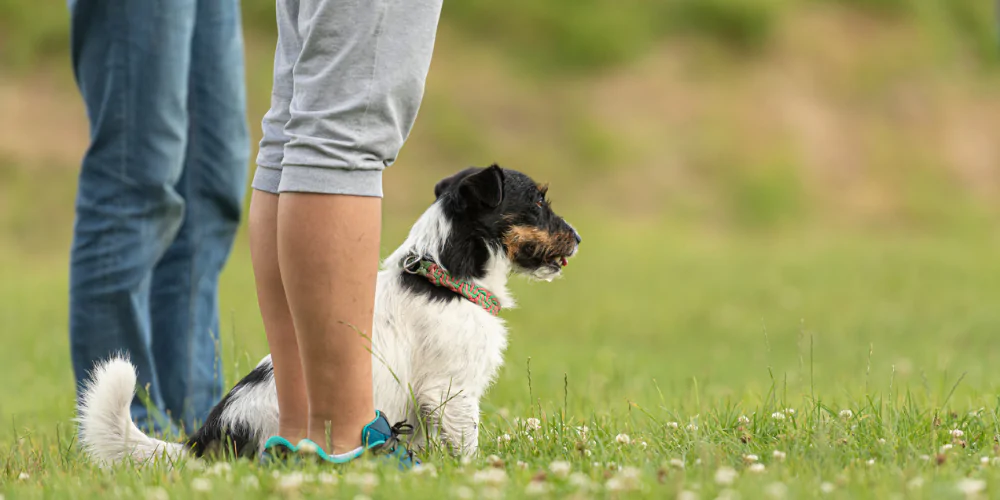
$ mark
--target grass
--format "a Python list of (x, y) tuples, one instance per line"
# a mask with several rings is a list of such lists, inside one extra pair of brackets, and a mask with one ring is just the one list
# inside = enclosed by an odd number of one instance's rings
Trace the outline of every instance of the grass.
[[(554, 495), (671, 497), (687, 490), (705, 499), (724, 495), (812, 497), (829, 488), (833, 497), (960, 497), (959, 481), (983, 479), (989, 492), (1000, 487), (1000, 467), (993, 466), (998, 425), (996, 325), (1000, 324), (1000, 265), (995, 258), (1000, 242), (983, 237), (934, 238), (929, 235), (811, 235), (804, 231), (768, 237), (684, 231), (653, 222), (637, 223), (576, 214), (585, 245), (563, 279), (551, 284), (516, 282), (521, 308), (505, 312), (513, 336), (505, 367), (483, 405), (482, 452), (467, 464), (434, 452), (425, 458), (435, 473), (407, 474), (361, 465), (333, 476), (317, 476), (327, 470), (271, 470), (240, 462), (203, 470), (191, 463), (175, 471), (161, 465), (104, 472), (87, 463), (73, 443), (72, 388), (65, 331), (65, 262), (58, 252), (29, 252), (9, 243), (0, 247), (0, 321), (5, 339), (0, 362), (0, 492), (8, 498), (147, 498), (304, 496), (437, 497), (523, 496), (542, 491)], [(242, 234), (222, 281), (226, 378), (234, 381), (267, 350), (256, 309), (245, 239)], [(413, 216), (387, 219), (386, 245), (399, 241)], [(764, 472), (752, 472), (749, 455), (756, 455)], [(725, 483), (727, 467), (736, 471), (732, 484)]]
[[(803, 17), (789, 15), (818, 0), (670, 0), (661, 2), (559, 1), (548, 4), (519, 0), (505, 6), (477, 0), (445, 7), (439, 57), (407, 158), (387, 179), (385, 252), (399, 242), (446, 166), (495, 155), (552, 181), (559, 207), (584, 234), (584, 246), (563, 279), (551, 284), (515, 282), (521, 308), (503, 312), (512, 332), (506, 365), (483, 404), (482, 451), (467, 464), (435, 452), (424, 457), (436, 473), (406, 474), (361, 465), (330, 477), (326, 469), (272, 470), (241, 462), (202, 469), (192, 462), (172, 471), (162, 464), (106, 472), (87, 464), (74, 443), (72, 382), (66, 337), (67, 243), (72, 224), (73, 172), (67, 167), (0, 163), (0, 496), (6, 498), (379, 497), (616, 496), (715, 498), (786, 496), (956, 498), (983, 479), (986, 496), (1000, 491), (998, 392), (996, 333), (1000, 320), (1000, 240), (994, 237), (996, 198), (978, 198), (948, 175), (945, 147), (910, 129), (917, 120), (869, 110), (830, 116), (832, 129), (872, 141), (831, 141), (806, 160), (788, 152), (787, 132), (767, 132), (764, 108), (729, 106), (761, 99), (756, 92), (726, 93), (750, 81), (755, 67), (732, 64), (754, 54), (765, 64), (777, 31)], [(652, 143), (630, 141), (628, 125), (644, 110), (626, 106), (625, 121), (604, 120), (586, 89), (567, 88), (559, 71), (601, 72), (641, 57), (673, 35), (702, 37), (738, 49), (716, 78), (686, 86), (669, 74), (638, 75), (726, 109), (650, 119)], [(956, 100), (940, 99), (931, 67), (946, 58), (921, 48), (924, 31), (932, 32), (934, 50), (996, 59), (987, 2), (940, 0), (913, 4), (897, 0), (826, 0), (874, 16), (886, 30), (910, 23), (920, 35), (904, 39), (921, 56), (916, 77), (898, 77), (927, 91), (929, 108), (953, 109), (958, 117), (993, 101), (967, 88), (993, 86), (970, 70), (952, 75)], [(226, 379), (233, 383), (266, 352), (244, 237), (242, 232), (220, 286)], [(25, 69), (48, 57), (66, 58), (65, 6), (29, 10), (24, 0), (0, 0), (1, 64)], [(269, 87), (273, 2), (246, 1), (252, 116), (261, 116)], [(820, 50), (815, 75), (881, 103), (896, 92), (889, 74), (909, 63), (878, 54), (831, 75)], [(843, 149), (858, 153), (837, 164), (882, 188), (871, 199), (890, 206), (852, 212), (835, 182), (809, 178), (813, 163)], [(465, 42), (504, 54), (545, 85), (520, 89), (519, 69), (489, 62), (491, 88), (467, 77), (480, 69)], [(840, 107), (838, 85), (810, 101), (821, 111)], [(951, 130), (957, 138), (987, 126)], [(633, 158), (646, 145), (656, 156)], [(490, 99), (471, 99), (470, 88)], [(673, 163), (686, 175), (669, 175)]]

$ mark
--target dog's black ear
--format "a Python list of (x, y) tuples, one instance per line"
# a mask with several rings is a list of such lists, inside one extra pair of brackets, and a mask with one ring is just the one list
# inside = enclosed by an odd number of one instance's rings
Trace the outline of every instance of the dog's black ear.
[(477, 167), (471, 167), (461, 171), (438, 182), (435, 186), (434, 190), (435, 198), (439, 198), (443, 193), (447, 191), (458, 182), (473, 174), (484, 169)]
[(504, 176), (503, 169), (495, 164), (469, 176), (462, 180), (459, 188), (463, 196), (470, 201), (474, 200), (490, 208), (495, 208), (499, 206), (503, 200)]

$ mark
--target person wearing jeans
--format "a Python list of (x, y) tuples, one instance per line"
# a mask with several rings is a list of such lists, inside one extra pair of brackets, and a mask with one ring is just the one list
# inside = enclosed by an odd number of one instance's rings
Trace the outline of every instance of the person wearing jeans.
[[(249, 215), (251, 252), (259, 303), (272, 358), (279, 408), (279, 434), (265, 444), (265, 455), (281, 455), (307, 444), (306, 449), (333, 463), (352, 460), (391, 434), (386, 417), (373, 408), (372, 371), (370, 348), (381, 223), (382, 171), (394, 162), (416, 118), (432, 54), (442, 0), (277, 0), (278, 39), (275, 55), (271, 107), (264, 119)], [(412, 463), (412, 456), (402, 454), (399, 461)]]
[(73, 68), (90, 124), (90, 145), (83, 159), (79, 179), (70, 266), (70, 347), (78, 392), (93, 367), (117, 352), (125, 352), (137, 368), (140, 392), (156, 411), (149, 413), (139, 397), (130, 409), (137, 422), (151, 432), (176, 430), (170, 421), (156, 415), (161, 412), (191, 432), (217, 401), (223, 391), (219, 353), (218, 277), (231, 249), (241, 215), (250, 150), (246, 116), (243, 47), (239, 0), (175, 0), (167, 3), (150, 0), (69, 0)]

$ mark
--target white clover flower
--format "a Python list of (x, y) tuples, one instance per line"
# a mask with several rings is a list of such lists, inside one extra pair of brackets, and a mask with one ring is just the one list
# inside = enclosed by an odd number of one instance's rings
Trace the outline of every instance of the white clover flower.
[(518, 460), (516, 463), (516, 467), (519, 469), (524, 470), (528, 469), (528, 465), (525, 461)]
[(569, 476), (568, 483), (580, 489), (590, 489), (593, 483), (587, 475), (580, 472), (574, 472)]
[(886, 444), (886, 439), (884, 438), (879, 438), (878, 441), (879, 444)]
[(975, 496), (985, 490), (987, 485), (985, 481), (983, 480), (967, 478), (962, 478), (956, 485), (957, 489), (964, 494), (969, 497)]
[(668, 422), (664, 425), (668, 428), (673, 429), (678, 429), (679, 427), (679, 423), (677, 422)]
[(768, 485), (765, 489), (766, 495), (772, 498), (777, 499), (781, 499), (786, 497), (788, 490), (787, 486), (780, 482), (776, 482)]
[(509, 434), (505, 433), (498, 438), (499, 443), (501, 439), (504, 442), (509, 442), (512, 440), (512, 436)]
[(479, 484), (500, 485), (505, 483), (507, 479), (506, 473), (503, 469), (493, 468), (476, 471), (473, 476), (473, 482)]
[(628, 434), (620, 433), (615, 438), (618, 443), (623, 445), (627, 445), (631, 443), (631, 439)]
[(689, 423), (686, 427), (686, 430), (691, 431), (689, 432), (694, 432), (698, 431), (699, 427), (696, 423), (692, 422), (693, 423)]
[(605, 487), (610, 491), (623, 491), (627, 490), (626, 486), (622, 480), (616, 477), (612, 477), (606, 482)]
[(753, 463), (748, 467), (748, 471), (755, 473), (761, 473), (765, 472), (766, 468), (764, 464), (760, 463)]
[(232, 469), (230, 464), (226, 462), (217, 462), (207, 469), (206, 473), (209, 475), (221, 476), (231, 472)]
[(212, 485), (211, 481), (206, 478), (196, 478), (191, 481), (191, 488), (196, 491), (201, 492), (208, 492), (212, 490)]
[(486, 462), (495, 467), (500, 466), (502, 466), (504, 462), (503, 461), (500, 457), (494, 454), (492, 454), (487, 457)]
[(685, 467), (685, 463), (682, 459), (676, 458), (672, 458), (669, 462), (670, 466), (679, 469), (684, 469)]
[(954, 429), (950, 431), (950, 435), (954, 438), (960, 438), (964, 436), (964, 432), (960, 429)]
[(547, 494), (550, 488), (548, 484), (543, 481), (530, 481), (525, 489), (525, 494), (529, 496), (537, 496)]
[(593, 454), (592, 453), (590, 449), (585, 449), (583, 452), (584, 456), (589, 457)]
[(695, 492), (688, 490), (683, 490), (677, 495), (677, 500), (698, 500), (698, 496)]
[(145, 489), (146, 495), (146, 500), (169, 500), (169, 496), (167, 492), (164, 488), (160, 487), (154, 487)]
[(630, 479), (637, 479), (641, 477), (641, 471), (635, 467), (628, 466), (620, 469), (620, 476)]
[(853, 418), (853, 411), (849, 409), (844, 409), (839, 412), (838, 416), (842, 419), (848, 420), (849, 419)]
[(277, 486), (279, 490), (291, 491), (299, 489), (304, 482), (305, 476), (300, 472), (293, 472), (288, 474), (282, 475), (279, 479)]
[(990, 464), (990, 458), (987, 456), (983, 456), (981, 457), (980, 458), (980, 463), (985, 466)]
[(737, 471), (731, 467), (723, 466), (716, 471), (714, 476), (715, 482), (721, 485), (730, 485), (734, 482), (738, 475)]
[(434, 464), (428, 463), (422, 463), (417, 465), (412, 469), (411, 473), (417, 475), (425, 475), (431, 477), (437, 477), (437, 473), (436, 468)]
[(314, 442), (309, 441), (299, 444), (298, 449), (299, 452), (308, 453), (318, 453), (318, 447)]
[(541, 423), (539, 419), (533, 417), (529, 418), (525, 421), (526, 425), (525, 426), (527, 430), (534, 431), (540, 429)]
[(742, 415), (738, 417), (738, 422), (741, 424), (746, 424), (750, 423), (750, 419), (746, 415)]
[(794, 415), (796, 412), (797, 411), (793, 408), (787, 408), (783, 411), (788, 415)]
[(930, 456), (926, 454), (923, 454), (919, 456), (919, 459), (923, 461), (930, 461), (931, 457)]
[(568, 476), (572, 469), (571, 464), (565, 461), (555, 461), (549, 464), (549, 470), (557, 477), (564, 478)]
[(774, 450), (772, 454), (773, 458), (779, 461), (784, 461), (786, 458), (786, 453), (782, 451), (778, 450)]
[(250, 475), (245, 477), (240, 481), (244, 488), (249, 489), (259, 489), (259, 479), (255, 476)]
[(345, 483), (356, 486), (366, 492), (369, 492), (377, 486), (379, 481), (377, 476), (373, 473), (369, 472), (360, 473), (360, 474), (349, 472), (345, 474), (344, 479)]
[(948, 443), (941, 446), (940, 451), (942, 453), (946, 452), (952, 449), (954, 444)]
[(759, 461), (759, 456), (755, 454), (747, 454), (743, 455), (743, 462), (750, 464), (751, 463), (755, 463)]
[(876, 463), (874, 458), (867, 460), (866, 464), (870, 467), (875, 465), (875, 463)]
[(771, 417), (776, 420), (785, 420), (786, 416), (783, 412), (779, 411), (780, 412), (776, 412), (772, 413)]
[(829, 482), (822, 482), (820, 485), (820, 489), (821, 493), (825, 494), (829, 494), (834, 492), (836, 488), (834, 484)]
[(24, 481), (29, 479), (30, 477), (30, 475), (26, 472), (22, 472), (24, 471), (20, 472), (18, 476), (18, 480)]
[(639, 489), (641, 486), (641, 473), (638, 468), (630, 467), (625, 467), (617, 474), (607, 481), (606, 488), (611, 491), (630, 491)]
[(461, 457), (460, 462), (461, 465), (464, 466), (470, 465), (472, 461), (471, 457), (467, 455)]

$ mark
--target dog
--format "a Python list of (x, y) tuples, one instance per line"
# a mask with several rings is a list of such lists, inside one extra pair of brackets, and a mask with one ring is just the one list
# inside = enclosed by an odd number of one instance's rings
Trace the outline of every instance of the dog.
[[(434, 189), (435, 201), (414, 224), (405, 242), (383, 262), (377, 280), (372, 341), (374, 403), (388, 418), (400, 421), (393, 428), (413, 430), (409, 446), (416, 451), (427, 447), (429, 436), (436, 436), (452, 455), (471, 455), (477, 451), (481, 400), (501, 367), (508, 333), (498, 311), (516, 306), (506, 284), (511, 273), (549, 282), (558, 277), (579, 248), (581, 236), (567, 221), (554, 213), (547, 198), (547, 186), (539, 185), (525, 174), (495, 165), (484, 168), (471, 167), (438, 182)], [(124, 357), (114, 357), (96, 366), (80, 399), (77, 419), (82, 450), (93, 460), (105, 467), (128, 460), (141, 463), (160, 457), (233, 455), (253, 458), (261, 452), (265, 440), (278, 432), (279, 413), (270, 354), (226, 394), (208, 415), (206, 422), (183, 443), (165, 442), (145, 435), (132, 421), (129, 408), (135, 393), (136, 375), (134, 366)]]

